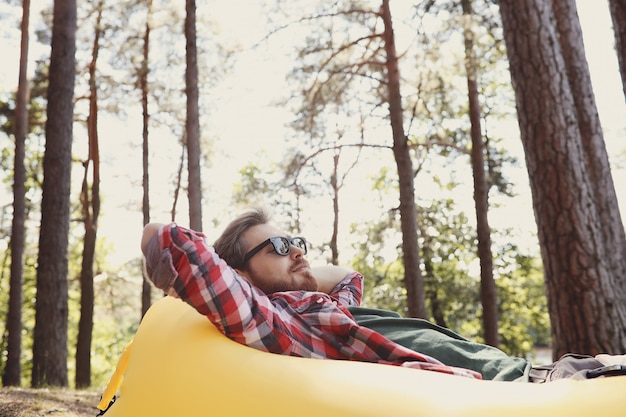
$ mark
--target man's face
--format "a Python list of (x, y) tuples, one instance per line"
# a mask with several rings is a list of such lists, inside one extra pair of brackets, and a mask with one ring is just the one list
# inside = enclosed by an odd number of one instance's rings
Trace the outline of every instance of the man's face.
[[(319, 285), (312, 274), (308, 263), (304, 257), (304, 250), (295, 246), (290, 246), (290, 254), (283, 256), (276, 253), (272, 244), (268, 244), (250, 258), (244, 267), (246, 270), (239, 270), (240, 274), (245, 277), (254, 285), (267, 294), (283, 291), (299, 290), (310, 291), (317, 291)], [(271, 237), (291, 237), (287, 234), (270, 224), (264, 224), (251, 227), (241, 236), (247, 252)]]

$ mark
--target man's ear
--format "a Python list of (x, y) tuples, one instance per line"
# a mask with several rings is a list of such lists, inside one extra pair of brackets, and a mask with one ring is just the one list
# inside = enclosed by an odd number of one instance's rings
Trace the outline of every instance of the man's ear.
[(241, 269), (235, 268), (233, 268), (236, 273), (241, 276), (245, 278), (249, 281), (250, 281), (250, 278), (249, 273)]
[(245, 278), (250, 284), (254, 286), (255, 284), (249, 271), (245, 269), (241, 268), (233, 268), (234, 271), (241, 277)]

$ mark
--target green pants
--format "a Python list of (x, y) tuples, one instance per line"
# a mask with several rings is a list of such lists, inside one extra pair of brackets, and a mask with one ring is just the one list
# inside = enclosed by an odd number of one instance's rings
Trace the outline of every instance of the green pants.
[(432, 357), (447, 365), (469, 369), (479, 372), (485, 380), (517, 381), (528, 382), (531, 365), (528, 360), (509, 356), (499, 349), (486, 345), (472, 342), (449, 330), (425, 320), (410, 318), (403, 318), (396, 313), (383, 310), (358, 307), (349, 307), (350, 311), (360, 325), (375, 330), (391, 340), (412, 350)]

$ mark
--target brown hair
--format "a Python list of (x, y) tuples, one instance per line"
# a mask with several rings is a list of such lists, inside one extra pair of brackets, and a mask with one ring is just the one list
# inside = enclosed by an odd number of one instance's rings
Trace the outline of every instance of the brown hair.
[(258, 207), (252, 207), (230, 222), (215, 242), (213, 246), (218, 256), (227, 262), (231, 267), (239, 269), (244, 269), (243, 261), (245, 254), (245, 245), (241, 238), (244, 233), (250, 228), (257, 225), (266, 224), (270, 222), (270, 216), (268, 212), (262, 208)]

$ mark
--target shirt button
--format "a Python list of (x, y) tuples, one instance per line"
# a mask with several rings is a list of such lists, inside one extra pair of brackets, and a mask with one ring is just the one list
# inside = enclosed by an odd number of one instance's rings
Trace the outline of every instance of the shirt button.
[(317, 301), (317, 303), (322, 303), (324, 302), (324, 298), (322, 297), (320, 297)]

